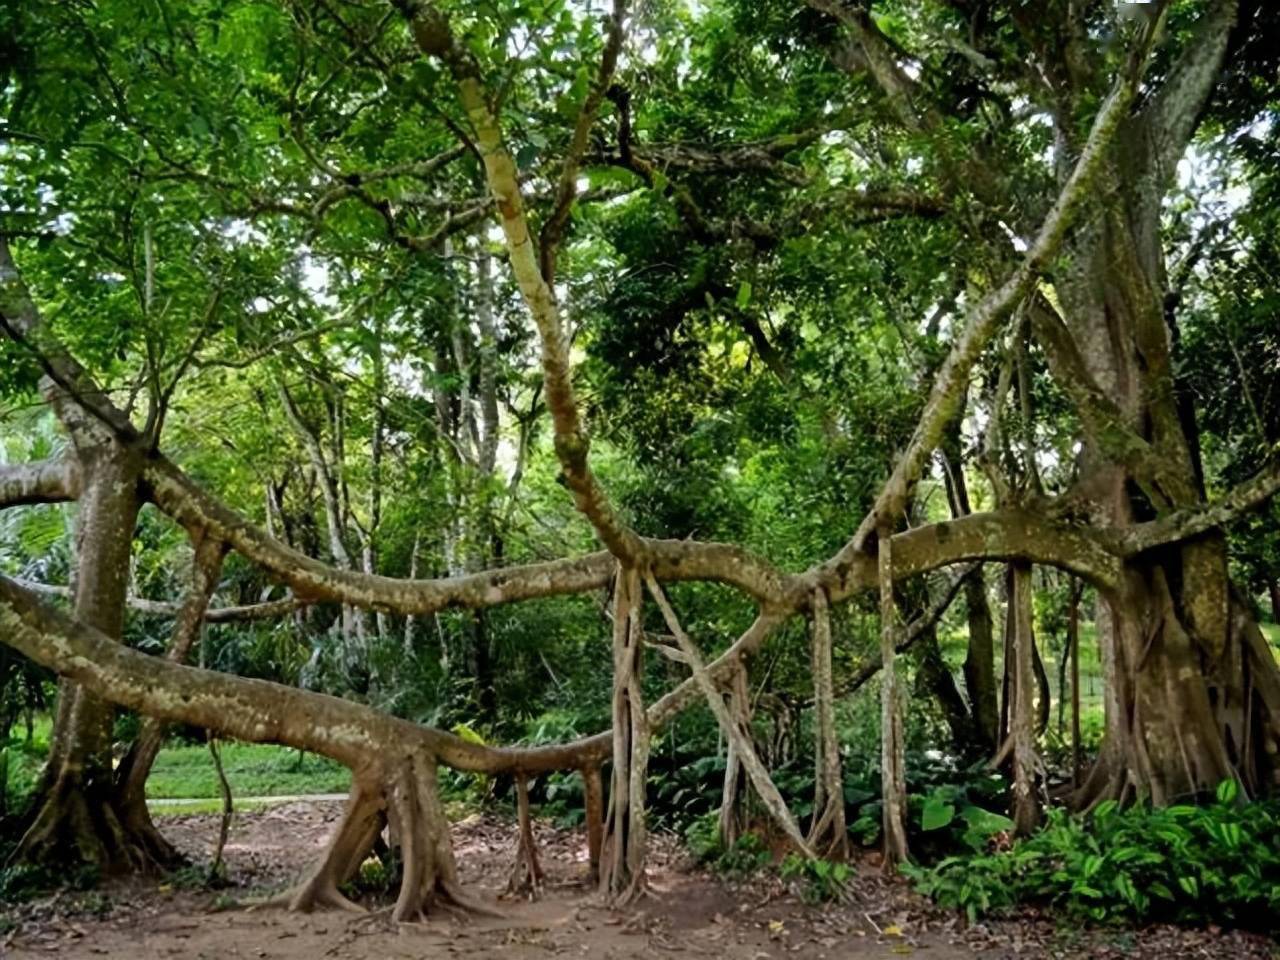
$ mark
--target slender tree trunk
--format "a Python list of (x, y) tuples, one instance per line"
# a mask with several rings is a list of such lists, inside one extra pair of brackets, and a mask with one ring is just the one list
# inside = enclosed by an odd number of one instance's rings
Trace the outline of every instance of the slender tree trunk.
[(815, 800), (812, 826), (808, 840), (810, 845), (823, 856), (843, 860), (848, 854), (842, 767), (836, 729), (832, 655), (832, 642), (829, 606), (825, 591), (820, 588), (813, 593), (813, 623), (812, 664), (814, 683), (815, 723), (815, 753), (818, 759), (818, 773), (815, 784)]
[(1017, 834), (1026, 836), (1033, 832), (1039, 822), (1039, 807), (1036, 781), (1038, 764), (1033, 726), (1033, 691), (1036, 687), (1033, 668), (1032, 597), (1032, 570), (1029, 564), (1012, 564), (1012, 588), (1009, 600), (1013, 630), (1014, 664), (1013, 700), (1011, 714), (1014, 780), (1013, 789), (1013, 817)]
[[(964, 586), (967, 613), (968, 641), (963, 672), (974, 729), (979, 737), (977, 748), (980, 754), (990, 755), (996, 748), (999, 731), (999, 697), (995, 677), (994, 631), (984, 571), (979, 569), (966, 580)], [(961, 460), (958, 425), (948, 435), (944, 452), (947, 469), (944, 474), (952, 515), (957, 518), (969, 515), (971, 507)]]
[[(178, 853), (160, 834), (153, 822), (146, 803), (145, 784), (168, 731), (168, 726), (155, 718), (144, 717), (137, 737), (115, 773), (121, 815), (129, 829), (148, 843), (153, 859), (160, 863), (176, 861)], [(172, 635), (166, 658), (177, 663), (185, 663), (192, 648), (199, 640), (209, 602), (217, 585), (225, 552), (225, 544), (202, 536), (194, 543), (191, 585), (175, 620)]]
[[(735, 740), (729, 739), (726, 752), (726, 767), (723, 780), (718, 822), (721, 842), (726, 848), (734, 844), (740, 835), (743, 824), (742, 801), (744, 797), (741, 760)], [(751, 728), (751, 706), (747, 684), (747, 672), (745, 665), (734, 676), (729, 686), (728, 703), (730, 714), (739, 725), (750, 734)]]
[(1070, 651), (1071, 671), (1071, 701), (1072, 705), (1071, 732), (1072, 784), (1073, 788), (1078, 788), (1081, 768), (1081, 733), (1080, 658), (1079, 608), (1083, 588), (1083, 584), (1078, 584), (1072, 591), (1068, 620), (1068, 642)]
[(607, 899), (624, 905), (645, 893), (645, 861), (647, 842), (645, 791), (649, 754), (649, 733), (641, 693), (643, 636), (640, 624), (641, 586), (638, 571), (619, 565), (616, 579), (613, 636), (613, 697), (612, 701), (613, 771), (606, 822), (608, 830), (600, 888)]
[(1280, 624), (1280, 579), (1272, 579), (1269, 585), (1269, 593), (1271, 606), (1272, 622), (1276, 624)]
[(907, 860), (905, 764), (902, 707), (896, 670), (896, 618), (892, 574), (891, 529), (882, 524), (878, 532), (878, 562), (880, 586), (881, 646), (881, 769), (883, 808), (884, 862), (886, 871)]
[(982, 745), (984, 740), (976, 728), (973, 715), (956, 685), (952, 672), (946, 663), (938, 643), (936, 627), (931, 626), (924, 631), (917, 644), (919, 656), (918, 667), (918, 689), (933, 696), (937, 701), (956, 745), (965, 756), (977, 757), (989, 755)]

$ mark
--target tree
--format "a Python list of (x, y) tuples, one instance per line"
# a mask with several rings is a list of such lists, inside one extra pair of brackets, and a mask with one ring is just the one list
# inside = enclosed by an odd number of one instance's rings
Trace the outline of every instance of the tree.
[[(14, 645), (86, 686), (62, 691), (54, 755), (24, 856), (79, 856), (122, 868), (164, 856), (109, 783), (110, 701), (171, 720), (327, 752), (356, 771), (347, 819), (295, 906), (343, 902), (336, 890), (389, 818), (407, 865), (396, 916), (414, 918), (438, 892), (459, 900), (435, 780), (438, 762), (494, 773), (581, 769), (591, 801), (593, 865), (613, 897), (642, 892), (648, 731), (699, 699), (710, 707), (759, 796), (802, 852), (810, 849), (724, 694), (742, 680), (745, 660), (793, 615), (814, 617), (813, 676), (825, 799), (837, 797), (827, 609), (877, 592), (880, 600), (886, 831), (889, 860), (905, 858), (902, 705), (894, 654), (928, 633), (937, 611), (897, 626), (901, 581), (965, 561), (1012, 563), (1010, 709), (1020, 825), (1033, 823), (1031, 564), (1060, 568), (1093, 586), (1104, 600), (1108, 741), (1077, 802), (1142, 794), (1163, 803), (1237, 775), (1251, 791), (1268, 784), (1279, 687), (1275, 663), (1229, 580), (1223, 527), (1276, 492), (1280, 469), (1263, 455), (1215, 497), (1182, 375), (1160, 220), (1163, 200), (1222, 74), (1238, 11), (1230, 0), (1158, 8), (1150, 24), (1118, 24), (1094, 7), (1064, 4), (1050, 16), (953, 3), (711, 5), (632, 11), (620, 0), (601, 16), (551, 2), (539, 20), (503, 5), (472, 14), (417, 0), (387, 6), (190, 4), (189, 17), (150, 22), (126, 5), (22, 13), (17, 45), (74, 84), (28, 69), (11, 86), (15, 201), (0, 227), (0, 318), (20, 371), (9, 392), (39, 388), (73, 443), (65, 458), (0, 471), (4, 506), (77, 499), (79, 542), (72, 622), (4, 586)], [(144, 503), (177, 523), (199, 551), (230, 551), (306, 605), (337, 604), (343, 662), (367, 661), (370, 638), (387, 639), (391, 620), (464, 612), (478, 705), (491, 718), (500, 706), (489, 610), (522, 600), (609, 591), (613, 609), (612, 733), (555, 748), (480, 748), (356, 705), (140, 659), (120, 646), (132, 542)], [(254, 436), (251, 477), (229, 476), (225, 491), (168, 455), (177, 436), (224, 464), (193, 410), (235, 395), (291, 433), (305, 470)], [(732, 587), (756, 619), (708, 663), (662, 587), (682, 580)], [(944, 592), (947, 603), (965, 582), (970, 625), (967, 691), (978, 744), (999, 746), (987, 591), (971, 567)], [(511, 511), (530, 460), (568, 491), (573, 508), (549, 555), (510, 556)], [(644, 583), (691, 678), (646, 705)], [(397, 564), (386, 505), (389, 451), (440, 495), (443, 509), (416, 504)], [(217, 569), (202, 565), (173, 641), (180, 651), (206, 613)], [(925, 503), (940, 449), (951, 511), (941, 519)], [(835, 809), (817, 816), (812, 843), (840, 847)], [(532, 321), (537, 357), (497, 319)], [(602, 809), (598, 764), (612, 753), (611, 816)], [(691, 55), (679, 40), (701, 19), (710, 51)], [(265, 490), (265, 530), (237, 507)], [(417, 576), (423, 525), (438, 574)], [(125, 34), (151, 52), (133, 60), (112, 52)], [(1085, 440), (1070, 470), (1061, 452), (1077, 427)], [(142, 428), (117, 385), (147, 401)], [(531, 439), (542, 411), (552, 429), (541, 450)], [(689, 144), (713, 120), (727, 139)], [(720, 53), (743, 88), (718, 79)], [(328, 731), (301, 731), (289, 708)], [(573, 554), (590, 535), (603, 550)]]

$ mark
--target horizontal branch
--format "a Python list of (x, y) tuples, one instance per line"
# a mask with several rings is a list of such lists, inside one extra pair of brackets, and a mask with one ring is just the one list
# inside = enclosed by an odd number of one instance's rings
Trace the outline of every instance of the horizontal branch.
[[(358, 772), (396, 752), (421, 750), (447, 766), (471, 772), (536, 774), (597, 764), (611, 753), (610, 731), (567, 743), (533, 747), (495, 747), (474, 743), (447, 732), (409, 722), (347, 700), (263, 680), (251, 679), (183, 665), (136, 651), (64, 615), (9, 578), (0, 576), (0, 642), (79, 684), (105, 700), (165, 721), (196, 725), (243, 741), (279, 743), (327, 756)], [(709, 676), (722, 683), (738, 666), (739, 658), (756, 650), (782, 618), (763, 613), (732, 647), (706, 668)], [(698, 697), (692, 677), (650, 707), (647, 713), (652, 729), (662, 725)]]
[[(541, 563), (501, 568), (463, 576), (428, 580), (407, 580), (341, 569), (308, 556), (284, 544), (198, 486), (169, 460), (154, 456), (143, 472), (151, 501), (186, 529), (200, 529), (224, 542), (289, 586), (302, 602), (330, 601), (405, 614), (425, 615), (447, 608), (478, 608), (534, 598), (583, 593), (607, 587), (613, 575), (613, 564), (607, 552)], [(792, 579), (752, 554), (735, 545), (678, 540), (644, 540), (644, 547), (655, 576), (664, 581), (705, 580), (736, 586), (760, 602), (784, 604), (793, 591)]]
[[(284, 616), (306, 606), (303, 602), (295, 597), (286, 597), (280, 599), (251, 604), (207, 608), (202, 621), (211, 624), (257, 621)], [(168, 618), (177, 617), (182, 607), (181, 603), (131, 596), (125, 601), (128, 608), (142, 615)], [(40, 583), (20, 578), (13, 578), (14, 582), (25, 589), (41, 595), (69, 598), (73, 592), (69, 586)]]
[(62, 459), (51, 459), (29, 463), (0, 465), (0, 509), (15, 506), (63, 502), (75, 499), (78, 494), (78, 472), (72, 458)]

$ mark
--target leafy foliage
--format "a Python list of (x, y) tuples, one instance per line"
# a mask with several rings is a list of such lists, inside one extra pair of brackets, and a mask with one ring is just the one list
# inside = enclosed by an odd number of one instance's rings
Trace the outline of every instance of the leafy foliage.
[(963, 909), (971, 920), (990, 912), (1004, 911), (1021, 904), (1048, 904), (1073, 917), (1094, 921), (1152, 922), (1161, 920), (1226, 922), (1273, 929), (1280, 900), (1280, 855), (1273, 840), (1280, 830), (1280, 806), (1273, 802), (1238, 803), (1236, 783), (1226, 780), (1219, 789), (1215, 803), (1205, 806), (1175, 805), (1163, 808), (1140, 805), (1122, 811), (1113, 801), (1104, 802), (1087, 818), (1052, 810), (1043, 829), (1004, 852), (949, 857), (930, 867), (903, 866), (918, 888), (944, 906)]

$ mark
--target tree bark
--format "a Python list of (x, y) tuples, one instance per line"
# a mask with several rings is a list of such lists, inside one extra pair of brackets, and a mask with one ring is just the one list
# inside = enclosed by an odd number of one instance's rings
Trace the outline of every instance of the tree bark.
[[(718, 819), (719, 834), (722, 845), (727, 848), (733, 845), (739, 837), (743, 826), (742, 802), (744, 795), (741, 757), (735, 740), (729, 738), (726, 751), (726, 766), (722, 783), (721, 800)], [(732, 676), (729, 684), (728, 697), (728, 708), (734, 722), (751, 737), (752, 712), (747, 683), (747, 673), (745, 665)]]
[(610, 791), (601, 891), (608, 900), (620, 904), (631, 902), (646, 892), (645, 861), (647, 844), (646, 787), (649, 752), (649, 725), (644, 711), (641, 692), (643, 636), (640, 621), (642, 599), (639, 573), (633, 569), (619, 565), (615, 585), (613, 640), (613, 687), (612, 710), (613, 771)]
[[(122, 818), (113, 787), (111, 742), (114, 707), (79, 686), (66, 681), (61, 683), (49, 758), (31, 809), (33, 813), (13, 860), (54, 866), (93, 863), (105, 872), (123, 872), (157, 866), (146, 839), (135, 836)], [(107, 441), (77, 450), (85, 483), (76, 524), (76, 560), (73, 608), (76, 619), (114, 639), (122, 637), (133, 533), (140, 504), (138, 493), (138, 463), (115, 443)]]
[(756, 752), (749, 732), (738, 725), (725, 703), (723, 696), (711, 679), (699, 651), (683, 630), (657, 582), (648, 573), (646, 583), (678, 645), (681, 653), (706, 701), (726, 738), (735, 745), (739, 759), (761, 802), (782, 831), (802, 854), (809, 858), (813, 858), (813, 851), (801, 832), (785, 801)]
[[(145, 841), (152, 859), (161, 864), (177, 862), (179, 853), (156, 829), (146, 804), (145, 785), (168, 730), (167, 725), (151, 716), (143, 720), (138, 735), (115, 773), (121, 816), (129, 830)], [(199, 640), (209, 601), (217, 585), (226, 550), (224, 543), (205, 537), (193, 544), (192, 581), (174, 624), (172, 637), (165, 655), (172, 662), (185, 663), (193, 647)]]
[(1012, 691), (1011, 734), (1013, 741), (1013, 817), (1018, 835), (1027, 836), (1034, 832), (1040, 817), (1037, 787), (1038, 760), (1036, 755), (1033, 722), (1033, 692), (1036, 687), (1033, 667), (1032, 600), (1032, 568), (1025, 564), (1013, 564), (1012, 568), (1011, 589), (1009, 600), (1013, 639), (1014, 666)]
[(893, 567), (891, 530), (886, 526), (881, 526), (878, 539), (878, 559), (880, 578), (881, 658), (881, 769), (883, 806), (882, 827), (884, 835), (884, 863), (887, 871), (909, 858), (906, 830), (906, 805), (905, 766), (902, 706), (895, 666), (896, 646), (896, 617), (892, 573)]
[(833, 682), (832, 643), (829, 607), (825, 591), (820, 588), (814, 591), (813, 610), (812, 667), (815, 696), (815, 752), (817, 768), (813, 822), (809, 837), (810, 846), (827, 858), (841, 860), (846, 857), (848, 840), (846, 824), (842, 768), (835, 722), (835, 703)]

